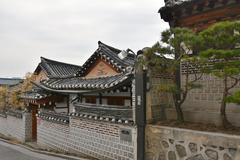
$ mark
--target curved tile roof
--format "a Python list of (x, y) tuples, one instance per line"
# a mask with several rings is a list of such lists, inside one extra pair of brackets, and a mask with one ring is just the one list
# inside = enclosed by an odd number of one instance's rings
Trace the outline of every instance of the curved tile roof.
[(47, 76), (51, 78), (52, 77), (65, 77), (74, 76), (74, 75), (77, 71), (81, 70), (81, 66), (75, 65), (70, 64), (56, 61), (52, 60), (42, 57), (41, 56), (41, 61), (38, 66), (36, 70), (35, 69), (35, 73), (39, 71), (40, 68), (44, 70), (47, 74)]
[(76, 102), (72, 104), (76, 107), (75, 108), (77, 113), (86, 114), (94, 116), (96, 116), (108, 118), (112, 118), (119, 119), (132, 120), (133, 112), (132, 114), (132, 109), (131, 107), (115, 106), (108, 105), (92, 104)]
[(35, 88), (30, 91), (28, 91), (24, 93), (21, 95), (20, 94), (20, 98), (25, 99), (38, 100), (43, 99), (49, 96), (52, 96), (50, 95), (52, 94), (48, 93), (42, 89), (40, 88), (35, 87)]
[(121, 50), (114, 48), (105, 44), (100, 41), (98, 43), (98, 48), (94, 53), (83, 65), (81, 70), (77, 72), (77, 75), (82, 76), (84, 76), (87, 72), (88, 70), (94, 63), (99, 58), (103, 59), (112, 66), (118, 71), (124, 73), (127, 67), (132, 66), (134, 65), (136, 58), (137, 57), (133, 54), (128, 53), (125, 58), (120, 58), (119, 54), (121, 54)]
[(186, 2), (190, 2), (194, 0), (168, 0), (166, 1), (165, 2), (165, 6), (169, 6), (170, 7), (175, 5), (179, 5)]
[(64, 124), (69, 124), (69, 116), (65, 113), (56, 113), (52, 111), (48, 111), (42, 110), (37, 116), (40, 118), (45, 119), (43, 120), (50, 121), (55, 123)]
[(65, 91), (70, 91), (68, 92), (75, 91), (83, 91), (85, 90), (90, 91), (108, 89), (113, 88), (113, 87), (126, 82), (126, 83), (132, 79), (133, 75), (132, 73), (122, 73), (117, 75), (105, 77), (93, 78), (88, 79), (81, 77), (58, 78), (52, 78), (48, 80), (44, 80), (39, 83), (41, 84), (36, 84), (40, 87), (47, 90), (64, 92)]

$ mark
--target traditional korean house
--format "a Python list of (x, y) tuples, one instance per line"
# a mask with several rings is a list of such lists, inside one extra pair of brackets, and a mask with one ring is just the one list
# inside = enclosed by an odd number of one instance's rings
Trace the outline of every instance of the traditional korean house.
[(133, 68), (135, 61), (135, 54), (129, 49), (125, 51), (120, 50), (107, 45), (99, 41), (98, 44), (98, 48), (82, 66), (81, 69), (75, 72), (74, 76), (66, 76), (62, 77), (58, 76), (46, 78), (41, 80), (35, 84), (39, 87), (50, 93), (66, 95), (69, 95), (70, 106), (70, 112), (82, 112), (92, 114), (97, 114), (101, 116), (114, 117), (125, 117), (132, 120), (132, 90)]
[(196, 31), (200, 31), (217, 22), (229, 20), (239, 20), (240, 18), (240, 1), (238, 0), (166, 0), (165, 2), (165, 6), (160, 9), (159, 12), (163, 20), (169, 23), (170, 27), (185, 27), (190, 28)]
[[(49, 92), (45, 90), (34, 85), (32, 90), (25, 93), (22, 97), (27, 104), (30, 108), (33, 106), (38, 106), (38, 108), (42, 108), (46, 109), (53, 110), (56, 112), (68, 112), (69, 110), (69, 104), (68, 97), (69, 96), (60, 94), (54, 93)], [(81, 67), (76, 65), (69, 64), (48, 59), (43, 57), (41, 57), (41, 61), (38, 65), (34, 72), (34, 79), (33, 83), (38, 83), (41, 81), (48, 80), (54, 78), (62, 78), (73, 77), (75, 73), (81, 69)]]

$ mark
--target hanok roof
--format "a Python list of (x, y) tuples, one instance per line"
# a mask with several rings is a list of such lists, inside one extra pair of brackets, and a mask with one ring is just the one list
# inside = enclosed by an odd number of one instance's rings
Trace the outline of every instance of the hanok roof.
[[(231, 19), (239, 19), (239, 8), (240, 2), (237, 0), (220, 0), (222, 1), (216, 0), (165, 0), (165, 6), (160, 8), (159, 12), (161, 16), (161, 18), (165, 21), (170, 23), (171, 21), (170, 26), (175, 27), (177, 26), (172, 25), (176, 23), (177, 22), (171, 22), (172, 21), (178, 21), (179, 19), (198, 14), (199, 13), (205, 12), (205, 13), (213, 10), (226, 8), (227, 10), (222, 11), (225, 16), (222, 16), (222, 13), (218, 13), (211, 16), (218, 16), (219, 14), (219, 17), (213, 19), (212, 21), (221, 20), (227, 20), (226, 18), (227, 16), (234, 17)], [(200, 23), (206, 23), (206, 19), (207, 19), (206, 15), (201, 18), (205, 19)]]
[(128, 66), (133, 66), (136, 58), (134, 54), (131, 54), (126, 52), (127, 54), (126, 56), (122, 57), (121, 56), (122, 51), (118, 49), (112, 47), (105, 44), (100, 41), (98, 43), (98, 48), (90, 58), (83, 64), (82, 69), (76, 74), (83, 77), (87, 72), (90, 67), (95, 63), (98, 58), (100, 58), (104, 60), (109, 64), (115, 68), (116, 68), (116, 70), (120, 72), (124, 72)]
[(187, 2), (194, 1), (192, 0), (169, 0), (165, 1), (165, 6), (170, 6), (179, 5), (185, 2), (186, 3)]
[(51, 95), (52, 94), (48, 93), (44, 90), (40, 88), (36, 87), (35, 87), (30, 91), (28, 91), (24, 93), (20, 96), (22, 99), (38, 100), (39, 100), (47, 97)]
[(76, 111), (76, 113), (72, 113), (72, 116), (74, 116), (91, 119), (91, 118), (95, 120), (109, 121), (114, 123), (118, 123), (133, 124), (133, 115), (132, 108), (129, 107), (104, 105), (94, 104), (90, 104), (75, 102), (74, 104)]
[(23, 80), (24, 79), (16, 78), (0, 78), (0, 85), (9, 86), (13, 86), (18, 84), (22, 82)]
[(84, 114), (94, 115), (102, 117), (112, 117), (112, 116), (118, 119), (124, 119), (122, 118), (128, 119), (132, 119), (132, 108), (128, 107), (118, 106), (104, 105), (96, 104), (92, 104), (84, 103), (74, 102), (74, 106), (76, 106), (76, 112)]
[[(79, 72), (75, 76), (67, 77), (52, 77), (48, 79), (40, 81), (40, 83), (36, 85), (46, 90), (55, 92), (66, 93), (80, 93), (93, 92), (101, 90), (108, 90), (120, 85), (124, 85), (130, 82), (133, 76), (133, 67), (135, 60), (135, 55), (128, 53), (121, 57), (119, 54), (121, 54), (121, 50), (111, 47), (99, 41), (98, 43), (99, 47), (94, 53), (84, 64)], [(108, 63), (117, 69), (119, 72), (118, 74), (110, 76), (91, 78), (85, 78), (84, 76), (88, 70), (96, 61), (98, 57), (102, 58)]]
[(64, 92), (68, 93), (69, 92), (74, 93), (87, 92), (91, 92), (99, 90), (104, 90), (110, 89), (116, 86), (130, 82), (132, 77), (132, 73), (130, 72), (126, 72), (128, 73), (122, 73), (117, 75), (105, 77), (93, 78), (87, 79), (82, 77), (62, 78), (61, 79), (57, 78), (53, 78), (48, 80), (44, 80), (39, 83), (41, 84), (35, 84), (42, 88), (51, 91), (60, 92)]
[(69, 122), (69, 116), (65, 113), (56, 113), (52, 111), (43, 110), (37, 115), (39, 118), (43, 118), (42, 119), (56, 123), (63, 124), (68, 124)]
[(81, 66), (75, 65), (70, 64), (56, 61), (52, 60), (42, 57), (41, 56), (41, 61), (36, 69), (34, 73), (37, 74), (41, 69), (46, 73), (49, 78), (64, 77), (69, 77), (74, 76), (74, 75), (77, 71), (81, 70)]

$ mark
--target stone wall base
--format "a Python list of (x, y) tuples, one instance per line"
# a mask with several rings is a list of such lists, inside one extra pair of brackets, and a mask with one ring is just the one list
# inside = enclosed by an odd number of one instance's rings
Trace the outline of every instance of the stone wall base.
[(207, 132), (203, 132), (191, 130), (183, 129), (168, 127), (164, 127), (153, 125), (148, 125), (146, 128), (146, 160), (206, 160), (234, 160), (235, 156), (237, 152), (237, 148), (240, 143), (240, 136), (236, 136), (232, 135), (222, 134)]

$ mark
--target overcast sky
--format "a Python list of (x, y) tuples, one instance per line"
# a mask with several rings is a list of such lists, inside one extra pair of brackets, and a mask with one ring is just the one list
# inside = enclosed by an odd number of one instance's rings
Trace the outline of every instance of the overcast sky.
[(79, 65), (82, 65), (93, 52), (97, 49), (99, 40), (107, 44), (120, 49), (125, 49), (130, 48), (135, 51), (154, 44), (160, 37), (160, 32), (168, 28), (168, 24), (162, 21), (158, 13), (158, 9), (165, 4), (163, 0), (0, 0), (0, 77), (23, 77), (26, 72), (33, 72), (40, 60), (40, 56)]

